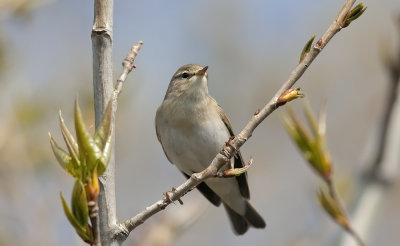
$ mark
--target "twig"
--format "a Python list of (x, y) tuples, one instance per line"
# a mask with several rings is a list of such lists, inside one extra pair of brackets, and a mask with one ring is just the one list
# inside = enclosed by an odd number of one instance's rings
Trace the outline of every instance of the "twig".
[(137, 44), (132, 46), (130, 51), (122, 63), (123, 69), (123, 71), (118, 79), (113, 92), (113, 99), (116, 100), (118, 96), (121, 92), (123, 83), (126, 79), (127, 75), (130, 73), (133, 68), (137, 68), (136, 67), (134, 63), (134, 60), (138, 53), (138, 52), (143, 44), (143, 41), (139, 41)]
[(350, 235), (352, 235), (354, 239), (355, 239), (359, 246), (366, 246), (366, 245), (362, 239), (359, 235), (352, 227), (350, 224), (349, 225), (346, 229)]
[(326, 181), (331, 198), (334, 200), (339, 207), (342, 212), (345, 216), (348, 223), (343, 228), (355, 239), (359, 246), (366, 246), (366, 245), (358, 233), (354, 230), (352, 225), (351, 224), (347, 215), (346, 209), (345, 209), (341, 200), (337, 194), (334, 184), (332, 180), (328, 180), (330, 181)]
[(130, 51), (127, 55), (122, 63), (123, 70), (116, 83), (113, 91), (111, 100), (113, 101), (113, 106), (112, 110), (113, 118), (117, 110), (117, 100), (120, 93), (121, 93), (123, 84), (126, 79), (128, 74), (132, 71), (133, 68), (136, 68), (134, 61), (138, 53), (138, 52), (143, 44), (143, 41), (139, 41), (137, 44), (132, 46)]
[[(122, 68), (123, 66), (122, 72), (117, 81), (113, 90), (111, 99), (112, 101), (112, 118), (114, 122), (114, 116), (116, 112), (117, 108), (117, 101), (118, 97), (122, 90), (122, 86), (126, 79), (128, 74), (132, 71), (133, 68), (136, 68), (134, 61), (140, 49), (143, 44), (143, 41), (139, 41), (137, 44), (132, 46), (130, 51), (127, 55), (122, 63)], [(107, 236), (101, 235), (106, 238), (104, 240), (102, 237), (102, 245), (120, 245), (124, 241), (117, 240), (113, 232), (118, 225), (115, 223), (106, 233)], [(107, 242), (105, 244), (103, 242)]]
[(325, 33), (313, 47), (310, 51), (292, 72), (288, 79), (276, 93), (272, 99), (261, 110), (257, 111), (259, 113), (253, 115), (251, 119), (245, 127), (231, 142), (231, 146), (225, 145), (223, 149), (216, 156), (211, 163), (208, 168), (199, 173), (195, 173), (185, 182), (179, 186), (173, 191), (169, 192), (169, 196), (151, 205), (141, 212), (119, 225), (114, 232), (115, 237), (119, 240), (124, 241), (131, 231), (141, 224), (147, 219), (158, 212), (166, 208), (170, 203), (179, 199), (184, 195), (206, 179), (215, 176), (220, 168), (226, 164), (234, 154), (234, 151), (239, 149), (251, 136), (256, 127), (270, 114), (279, 107), (278, 100), (283, 93), (294, 85), (296, 81), (300, 78), (316, 57), (328, 43), (333, 36), (343, 28), (343, 24), (355, 0), (346, 0), (337, 17), (329, 27)]
[(326, 181), (326, 183), (328, 187), (329, 193), (331, 197), (336, 203), (338, 206), (339, 204), (340, 210), (344, 213), (347, 211), (344, 208), (343, 204), (340, 199), (334, 186), (334, 182), (333, 184), (332, 180), (328, 180), (330, 181)]

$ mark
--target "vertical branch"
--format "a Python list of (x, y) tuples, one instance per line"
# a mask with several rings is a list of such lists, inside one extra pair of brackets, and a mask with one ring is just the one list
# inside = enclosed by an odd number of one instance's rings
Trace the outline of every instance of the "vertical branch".
[[(113, 0), (94, 0), (94, 22), (91, 34), (92, 41), (93, 63), (93, 79), (94, 97), (95, 119), (96, 128), (101, 121), (102, 115), (111, 96), (113, 91), (112, 62), (112, 39), (113, 17)], [(115, 167), (114, 152), (112, 149), (111, 157), (106, 171), (99, 179), (100, 183), (99, 206), (99, 232), (102, 245), (111, 245), (110, 230), (116, 223), (115, 178)], [(113, 114), (111, 124), (114, 125), (114, 116)]]
[[(390, 156), (397, 156), (398, 146), (391, 138), (395, 139), (399, 137), (390, 125), (396, 124), (394, 115), (398, 109), (396, 103), (398, 99), (398, 91), (400, 84), (400, 44), (399, 42), (397, 53), (393, 52), (386, 54), (383, 61), (389, 75), (389, 83), (386, 94), (383, 114), (380, 122), (378, 135), (373, 140), (377, 142), (377, 149), (373, 156), (368, 159), (373, 161), (367, 163), (369, 169), (359, 178), (354, 197), (350, 203), (352, 203), (352, 220), (354, 225), (358, 228), (359, 233), (362, 237), (367, 238), (371, 230), (371, 226), (374, 222), (375, 217), (380, 207), (381, 202), (385, 199), (385, 195), (397, 177), (396, 168), (399, 164), (398, 158), (391, 160)], [(340, 243), (335, 245), (346, 246), (350, 246), (354, 245), (346, 235), (340, 238)], [(400, 16), (398, 16), (397, 22), (398, 34), (400, 34)], [(394, 148), (389, 146), (395, 144)]]
[(91, 35), (92, 40), (93, 62), (93, 78), (95, 113), (95, 121), (96, 127), (99, 123), (103, 112), (111, 95), (113, 88), (112, 65), (112, 43), (113, 13), (112, 15), (113, 7), (113, 0), (95, 0), (94, 5), (94, 22)]
[[(371, 163), (371, 168), (369, 171), (369, 178), (380, 178), (382, 166), (383, 160), (387, 146), (386, 145), (388, 137), (389, 125), (392, 120), (395, 108), (396, 101), (398, 100), (398, 90), (400, 82), (400, 42), (397, 47), (398, 49), (397, 54), (391, 56), (387, 55), (384, 58), (384, 64), (387, 70), (389, 77), (389, 84), (387, 90), (385, 98), (386, 100), (382, 118), (379, 128), (379, 133), (377, 141), (378, 142), (377, 147), (376, 155), (373, 159)], [(400, 14), (397, 18), (397, 22), (398, 34), (400, 38)]]

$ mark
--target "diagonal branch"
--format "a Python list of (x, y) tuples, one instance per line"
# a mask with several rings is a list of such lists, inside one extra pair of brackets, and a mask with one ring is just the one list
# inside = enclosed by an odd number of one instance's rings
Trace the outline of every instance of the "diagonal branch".
[(137, 44), (132, 46), (130, 51), (127, 55), (122, 63), (123, 69), (122, 73), (118, 79), (113, 92), (113, 100), (117, 100), (117, 98), (121, 92), (123, 84), (123, 83), (126, 79), (127, 75), (130, 73), (133, 68), (137, 68), (136, 67), (134, 63), (134, 60), (143, 44), (143, 41), (139, 41)]
[(359, 246), (366, 246), (365, 242), (364, 241), (361, 237), (359, 233), (355, 231), (353, 226), (352, 223), (349, 222), (348, 215), (346, 214), (346, 210), (343, 205), (341, 200), (338, 195), (332, 180), (328, 182), (326, 182), (329, 190), (329, 192), (332, 198), (336, 203), (339, 207), (342, 212), (343, 212), (345, 217), (348, 222), (347, 222), (346, 226), (343, 226), (344, 229), (352, 236)]
[(131, 231), (144, 222), (153, 215), (164, 209), (170, 204), (178, 200), (184, 195), (206, 179), (217, 175), (219, 169), (227, 163), (234, 154), (235, 150), (238, 150), (251, 136), (256, 127), (270, 114), (281, 105), (278, 100), (283, 93), (292, 87), (307, 69), (313, 61), (334, 35), (342, 29), (353, 4), (356, 0), (346, 0), (342, 8), (339, 12), (336, 18), (316, 44), (312, 47), (310, 51), (292, 72), (287, 80), (268, 103), (260, 110), (255, 113), (243, 130), (218, 153), (211, 163), (208, 168), (199, 173), (195, 173), (185, 182), (176, 188), (165, 194), (165, 198), (154, 203), (135, 216), (118, 225), (114, 232), (114, 236), (120, 242), (124, 241)]
[[(123, 70), (115, 85), (110, 98), (112, 105), (112, 118), (115, 119), (115, 114), (117, 110), (117, 105), (118, 105), (117, 101), (118, 97), (122, 90), (123, 84), (124, 83), (126, 79), (128, 74), (132, 71), (133, 68), (136, 68), (134, 61), (140, 49), (143, 44), (143, 41), (139, 41), (137, 44), (132, 46), (130, 51), (127, 55), (122, 63)], [(103, 236), (102, 242), (102, 245), (121, 245), (122, 241), (117, 241), (113, 235), (114, 234), (109, 232), (113, 230), (110, 227), (110, 230), (105, 233), (105, 231), (102, 232), (106, 234), (101, 236)], [(111, 225), (114, 229), (115, 225)]]
[(136, 65), (134, 64), (134, 60), (136, 57), (143, 44), (143, 41), (139, 41), (139, 42), (131, 47), (131, 49), (127, 55), (122, 63), (123, 70), (116, 83), (113, 90), (111, 99), (113, 104), (112, 113), (114, 118), (114, 116), (117, 110), (117, 101), (118, 97), (122, 90), (123, 84), (124, 83), (126, 79), (128, 74), (132, 71), (133, 68), (136, 68)]

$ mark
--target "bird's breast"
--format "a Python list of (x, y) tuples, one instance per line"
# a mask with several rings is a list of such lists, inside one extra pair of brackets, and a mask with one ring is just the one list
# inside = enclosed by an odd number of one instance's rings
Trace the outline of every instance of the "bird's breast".
[(159, 132), (164, 149), (171, 161), (182, 171), (188, 174), (201, 171), (208, 166), (217, 153), (222, 149), (224, 143), (229, 139), (230, 135), (216, 108), (210, 103), (193, 105), (187, 104), (169, 110), (169, 113), (163, 115), (163, 130)]

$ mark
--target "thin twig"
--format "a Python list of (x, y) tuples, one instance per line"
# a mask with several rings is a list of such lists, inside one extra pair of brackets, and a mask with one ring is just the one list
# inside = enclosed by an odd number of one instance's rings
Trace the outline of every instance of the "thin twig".
[(136, 64), (135, 66), (134, 61), (138, 53), (138, 52), (143, 44), (143, 41), (139, 41), (139, 42), (131, 47), (131, 49), (123, 61), (122, 64), (123, 69), (114, 87), (114, 88), (111, 99), (113, 103), (112, 106), (112, 111), (113, 119), (117, 109), (117, 105), (118, 105), (117, 101), (118, 97), (122, 90), (123, 84), (124, 83), (126, 79), (128, 74), (132, 71), (133, 68), (136, 68)]
[(132, 46), (130, 51), (127, 55), (123, 62), (122, 61), (123, 70), (119, 78), (118, 79), (113, 92), (113, 100), (117, 100), (118, 95), (121, 93), (123, 83), (126, 79), (127, 75), (130, 73), (133, 68), (137, 68), (136, 67), (134, 63), (134, 60), (138, 53), (138, 52), (143, 44), (143, 41), (139, 41), (137, 44)]
[(329, 182), (327, 181), (326, 183), (328, 187), (329, 193), (331, 197), (336, 203), (339, 207), (343, 214), (344, 213), (347, 218), (346, 211), (344, 208), (343, 204), (340, 199), (334, 186), (333, 181), (330, 180)]
[[(115, 85), (113, 90), (111, 99), (109, 100), (112, 100), (112, 115), (113, 120), (115, 118), (114, 116), (117, 110), (117, 104), (118, 106), (117, 100), (122, 90), (123, 83), (124, 83), (126, 79), (128, 74), (132, 71), (133, 68), (136, 68), (134, 61), (138, 53), (138, 52), (143, 44), (143, 41), (139, 41), (137, 44), (132, 46), (130, 51), (127, 55), (122, 63), (122, 68), (123, 66), (122, 72), (117, 81)], [(115, 228), (110, 231), (110, 232), (106, 234), (110, 236), (109, 237), (107, 242), (111, 242), (116, 245), (120, 245), (123, 241), (119, 240), (116, 239), (115, 234), (116, 233), (112, 233), (112, 231), (116, 229)], [(118, 227), (118, 225), (114, 225), (114, 227)]]
[(291, 88), (307, 69), (312, 62), (327, 44), (334, 35), (341, 30), (345, 19), (355, 1), (356, 0), (346, 0), (342, 8), (338, 13), (337, 17), (329, 27), (325, 33), (306, 56), (292, 72), (288, 79), (276, 93), (272, 99), (261, 110), (257, 111), (259, 113), (253, 115), (251, 119), (245, 127), (231, 142), (231, 146), (225, 145), (223, 149), (216, 156), (211, 163), (208, 168), (199, 173), (195, 173), (185, 182), (169, 193), (168, 197), (158, 201), (151, 205), (141, 212), (119, 225), (114, 234), (119, 240), (124, 241), (131, 231), (141, 224), (147, 219), (158, 212), (164, 209), (171, 203), (179, 199), (184, 195), (206, 179), (215, 176), (220, 168), (226, 164), (234, 154), (235, 150), (238, 150), (251, 136), (256, 127), (270, 114), (279, 107), (278, 100), (282, 93)]
[(355, 239), (359, 246), (366, 246), (366, 245), (362, 239), (359, 235), (352, 227), (350, 223), (346, 229), (349, 234), (353, 236), (354, 240)]
[(338, 195), (333, 182), (334, 181), (330, 180), (326, 182), (331, 197), (339, 207), (339, 208), (344, 216), (345, 216), (347, 221), (347, 226), (343, 228), (356, 240), (359, 245), (360, 246), (366, 246), (366, 245), (360, 236), (353, 228), (348, 218), (348, 216), (345, 208), (344, 207), (342, 202)]

